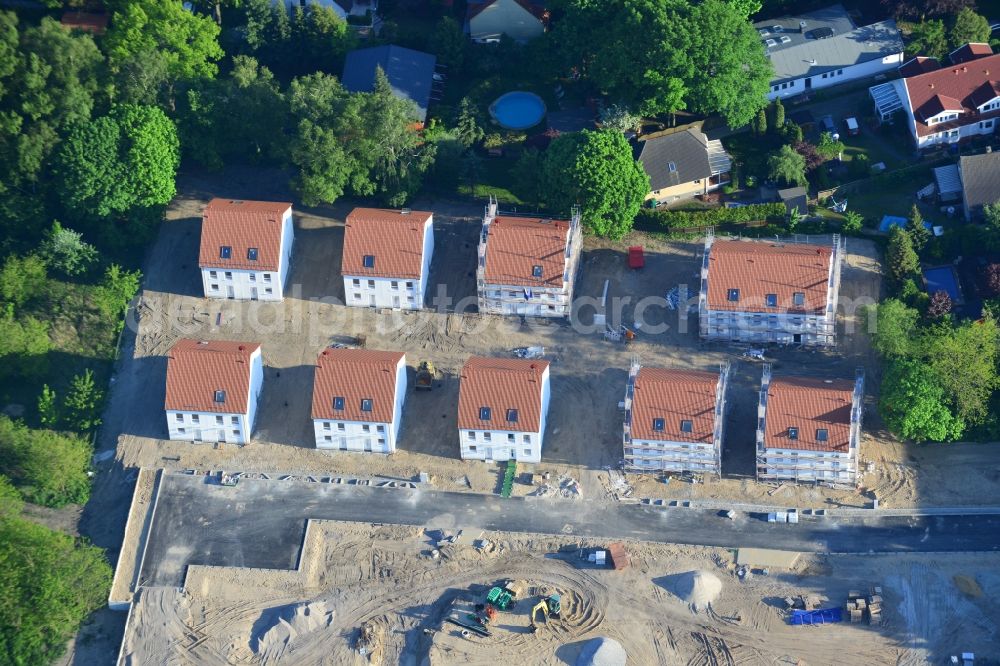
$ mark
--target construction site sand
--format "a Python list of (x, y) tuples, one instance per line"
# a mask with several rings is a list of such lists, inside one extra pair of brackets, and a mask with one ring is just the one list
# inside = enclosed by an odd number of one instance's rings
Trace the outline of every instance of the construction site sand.
[(674, 585), (674, 591), (677, 596), (689, 604), (694, 611), (705, 610), (717, 600), (722, 589), (722, 583), (713, 573), (705, 571), (692, 571), (678, 575)]
[[(131, 664), (497, 664), (574, 664), (591, 638), (604, 637), (621, 643), (631, 664), (854, 663), (937, 663), (957, 649), (992, 654), (1000, 647), (993, 617), (1000, 612), (1000, 556), (992, 554), (802, 557), (792, 569), (740, 582), (729, 550), (628, 542), (633, 567), (620, 571), (593, 568), (559, 549), (588, 542), (534, 535), (487, 533), (489, 548), (448, 545), (432, 558), (432, 538), (419, 529), (324, 521), (315, 533), (326, 541), (303, 555), (303, 567), (316, 566), (317, 575), (283, 589), (272, 582), (289, 582), (288, 572), (202, 567), (199, 584), (186, 586), (184, 591), (147, 590), (140, 594), (124, 643)], [(838, 607), (851, 589), (865, 589), (872, 584), (882, 584), (885, 603), (883, 627), (843, 624), (814, 629), (788, 626), (782, 599), (802, 594), (826, 597)], [(463, 635), (459, 627), (439, 623), (454, 599), (482, 599), (489, 586), (508, 579), (518, 581), (528, 592), (527, 599), (490, 626), (493, 636)], [(332, 613), (329, 626), (279, 636), (273, 651), (256, 649), (256, 638), (274, 625), (273, 615), (299, 603)], [(562, 618), (544, 623), (538, 633), (531, 633), (527, 612), (538, 598), (554, 593), (562, 595)], [(965, 596), (952, 579), (956, 574), (974, 578), (984, 591), (980, 598)], [(715, 597), (705, 612), (691, 613), (692, 600)], [(364, 658), (357, 652), (362, 626), (369, 638)]]

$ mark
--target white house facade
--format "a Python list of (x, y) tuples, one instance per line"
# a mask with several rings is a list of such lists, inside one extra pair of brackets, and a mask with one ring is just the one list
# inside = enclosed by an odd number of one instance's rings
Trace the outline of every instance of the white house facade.
[(244, 300), (282, 301), (290, 270), (291, 256), (294, 239), (292, 208), (290, 203), (213, 199), (206, 207), (203, 217), (199, 261), (205, 297)]
[(771, 378), (770, 366), (765, 365), (758, 407), (758, 425), (756, 435), (757, 477), (759, 481), (853, 485), (857, 482), (864, 390), (864, 374), (859, 370), (854, 381), (795, 377)]
[(641, 367), (637, 360), (630, 367), (624, 403), (623, 436), (625, 471), (640, 473), (687, 472), (719, 475), (721, 471), (721, 452), (725, 418), (726, 394), (729, 370), (728, 364), (718, 372), (709, 372)]
[(251, 343), (181, 340), (168, 353), (166, 400), (165, 404), (168, 438), (172, 440), (244, 444), (249, 443), (256, 420), (257, 407), (263, 384), (263, 369), (260, 345)]
[(471, 357), (462, 370), (458, 415), (460, 458), (471, 460), (496, 461), (516, 460), (520, 462), (540, 463), (551, 395), (548, 361), (539, 360), (494, 359)]
[(424, 307), (434, 247), (432, 212), (421, 211), (357, 208), (350, 213), (346, 222), (341, 271), (343, 278), (345, 302), (348, 306), (401, 309), (420, 309)]
[(800, 344), (807, 346), (832, 346), (836, 337), (836, 314), (844, 249), (840, 237), (834, 234), (830, 247), (793, 242), (717, 241), (710, 232), (706, 239), (702, 263), (699, 297), (699, 331), (702, 339), (757, 343)]
[(356, 349), (326, 349), (320, 354), (315, 371), (312, 415), (316, 447), (322, 449), (385, 454), (395, 453), (398, 443), (407, 386), (406, 358), (402, 352), (387, 352)]
[(540, 317), (567, 317), (571, 314), (573, 293), (582, 245), (582, 236), (579, 211), (574, 211), (570, 221), (497, 215), (497, 202), (491, 201), (486, 207), (478, 250), (477, 285), (479, 313)]

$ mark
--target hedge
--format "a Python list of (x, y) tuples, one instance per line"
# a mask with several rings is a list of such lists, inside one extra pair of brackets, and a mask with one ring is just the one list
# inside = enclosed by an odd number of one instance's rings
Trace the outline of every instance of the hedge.
[(691, 211), (682, 211), (641, 209), (635, 220), (635, 227), (652, 230), (663, 229), (675, 230), (694, 229), (717, 226), (725, 224), (736, 224), (767, 220), (776, 221), (785, 217), (786, 208), (784, 203), (776, 202), (775, 203), (755, 204), (732, 208), (719, 208)]

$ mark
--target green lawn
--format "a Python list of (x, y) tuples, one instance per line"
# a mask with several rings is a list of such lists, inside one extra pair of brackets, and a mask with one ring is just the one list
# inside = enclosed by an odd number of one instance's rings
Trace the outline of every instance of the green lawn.
[(508, 157), (502, 158), (483, 158), (481, 174), (474, 188), (469, 182), (460, 182), (456, 189), (456, 194), (465, 197), (484, 199), (492, 195), (502, 204), (523, 205), (527, 203), (518, 197), (513, 191), (514, 187), (512, 180), (512, 169), (515, 159)]
[(848, 209), (857, 211), (869, 219), (878, 222), (884, 214), (907, 217), (915, 200), (916, 191), (932, 181), (933, 176), (930, 168), (915, 170), (901, 181), (893, 183), (879, 183), (861, 191), (849, 193), (845, 195), (848, 200)]

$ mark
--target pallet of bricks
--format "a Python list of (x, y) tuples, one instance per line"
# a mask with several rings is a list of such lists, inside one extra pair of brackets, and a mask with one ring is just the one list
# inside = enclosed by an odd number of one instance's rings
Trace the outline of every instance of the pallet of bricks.
[(866, 618), (870, 625), (880, 626), (882, 622), (882, 587), (877, 585), (870, 588), (870, 592), (866, 597), (862, 592), (855, 590), (849, 591), (848, 600), (844, 607), (851, 623), (861, 623)]

